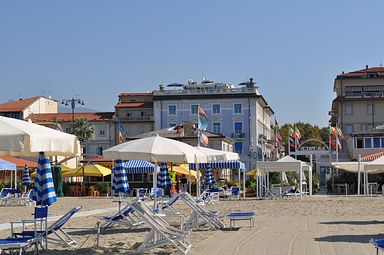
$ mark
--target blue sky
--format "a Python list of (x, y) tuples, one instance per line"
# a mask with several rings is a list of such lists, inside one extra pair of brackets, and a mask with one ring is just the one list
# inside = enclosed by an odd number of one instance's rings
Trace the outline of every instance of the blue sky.
[(201, 80), (202, 75), (211, 80), (236, 84), (244, 81), (253, 76), (262, 93), (275, 112), (280, 123), (301, 121), (327, 127), (328, 114), (334, 94), (332, 90), (335, 77), (343, 71), (351, 71), (364, 68), (366, 64), (377, 67), (384, 61), (383, 54), (382, 12), (384, 5), (382, 1), (254, 1), (227, 1), (221, 0), (199, 1), (85, 1), (51, 1), (0, 1), (0, 86), (2, 90), (0, 102), (43, 94), (52, 96), (57, 99), (79, 97), (85, 100), (86, 107), (104, 111), (113, 111), (120, 92), (141, 92), (156, 89), (162, 83), (186, 82), (189, 76), (195, 80)]

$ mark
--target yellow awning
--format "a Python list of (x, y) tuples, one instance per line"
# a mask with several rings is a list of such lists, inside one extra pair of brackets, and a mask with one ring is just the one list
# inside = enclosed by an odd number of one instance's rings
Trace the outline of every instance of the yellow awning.
[[(178, 166), (172, 166), (172, 171), (176, 172), (176, 174), (180, 175), (184, 174), (187, 178), (189, 175), (189, 168), (188, 164), (181, 164)], [(191, 177), (195, 178), (196, 180), (197, 172), (198, 171), (193, 170), (191, 170)]]
[(261, 176), (261, 171), (256, 169), (253, 169), (247, 173), (246, 174), (246, 175), (253, 176), (258, 176), (256, 175)]
[(106, 176), (111, 174), (111, 169), (102, 166), (97, 164), (88, 164), (86, 165), (77, 167), (77, 168), (65, 170), (63, 168), (63, 174), (62, 172), (63, 177), (75, 177), (88, 176), (97, 177)]
[[(72, 171), (76, 168), (71, 168), (64, 164), (61, 164), (62, 175), (64, 176), (64, 173), (70, 171)], [(33, 177), (36, 177), (36, 171), (35, 171), (29, 176)]]

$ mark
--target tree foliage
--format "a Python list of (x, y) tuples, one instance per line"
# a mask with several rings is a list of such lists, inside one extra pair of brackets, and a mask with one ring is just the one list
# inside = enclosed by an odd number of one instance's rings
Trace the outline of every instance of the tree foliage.
[(87, 119), (81, 118), (82, 119), (75, 120), (73, 128), (73, 134), (77, 136), (80, 142), (84, 142), (88, 140), (93, 137), (94, 131), (94, 127), (93, 125), (89, 123)]
[[(297, 122), (297, 123), (290, 124), (292, 123), (287, 123), (285, 124), (281, 127), (280, 134), (284, 142), (286, 151), (288, 151), (288, 139), (289, 127), (293, 128), (294, 126), (298, 128), (299, 129), (302, 136), (300, 140), (300, 142), (307, 141), (305, 140), (312, 139), (316, 139), (324, 142), (327, 143), (328, 139), (328, 133), (327, 128), (321, 128), (315, 125), (314, 126), (308, 123)], [(310, 146), (321, 146), (322, 144), (316, 141), (310, 141), (305, 145)]]

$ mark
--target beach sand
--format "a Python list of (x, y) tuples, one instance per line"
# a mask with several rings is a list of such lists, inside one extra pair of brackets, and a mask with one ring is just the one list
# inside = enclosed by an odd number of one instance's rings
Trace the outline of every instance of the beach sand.
[[(286, 254), (311, 255), (376, 254), (375, 248), (368, 242), (370, 238), (384, 238), (384, 197), (374, 197), (314, 196), (301, 199), (259, 200), (250, 199), (242, 200), (221, 201), (214, 205), (206, 205), (210, 209), (219, 210), (221, 214), (238, 211), (251, 211), (256, 212), (255, 225), (251, 230), (247, 221), (236, 222), (236, 227), (230, 232), (228, 227), (221, 231), (214, 231), (206, 227), (190, 233), (189, 240), (193, 246), (190, 254), (250, 254), (273, 255)], [(128, 254), (143, 241), (150, 228), (144, 225), (132, 230), (128, 230), (121, 227), (115, 227), (101, 232), (99, 247), (95, 247), (96, 237), (95, 226), (101, 215), (110, 215), (117, 210), (117, 205), (112, 198), (69, 198), (61, 198), (49, 208), (49, 214), (54, 215), (62, 215), (75, 206), (84, 206), (77, 217), (72, 218), (65, 226), (65, 230), (78, 242), (78, 249), (71, 249), (50, 245), (49, 251), (43, 254)], [(1, 216), (0, 221), (0, 237), (9, 237), (10, 230), (3, 224), (13, 220), (30, 219), (33, 212), (33, 206), (28, 207), (0, 207)], [(154, 249), (145, 254), (177, 254), (176, 249), (169, 246)], [(185, 214), (189, 215), (189, 209), (179, 200), (174, 206)], [(229, 221), (223, 217), (224, 224), (229, 227)], [(177, 218), (172, 218), (171, 223), (177, 222)], [(101, 213), (95, 209), (105, 209)]]

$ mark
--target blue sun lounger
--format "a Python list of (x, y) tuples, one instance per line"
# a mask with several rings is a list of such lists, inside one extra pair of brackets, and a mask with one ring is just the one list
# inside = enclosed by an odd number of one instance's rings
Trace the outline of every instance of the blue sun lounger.
[[(44, 229), (37, 231), (36, 228), (36, 220), (26, 220), (15, 222), (11, 222), (11, 235), (16, 238), (31, 238), (46, 239), (46, 245), (48, 241), (56, 244), (60, 244), (68, 247), (75, 246), (76, 242), (64, 231), (63, 226), (71, 219), (73, 215), (79, 211), (83, 207), (75, 207), (72, 209), (48, 227), (44, 227)], [(35, 230), (25, 230), (26, 223), (35, 223)], [(22, 232), (14, 232), (14, 224), (22, 224)], [(45, 224), (47, 225), (46, 221), (45, 219)]]
[(371, 239), (370, 242), (371, 243), (375, 246), (376, 250), (376, 254), (378, 255), (379, 254), (379, 250), (384, 251), (384, 239)]
[(251, 229), (254, 225), (254, 218), (256, 214), (255, 212), (234, 212), (226, 214), (226, 216), (230, 221), (230, 230), (232, 230), (232, 222), (234, 227), (235, 225), (235, 221), (242, 220), (249, 220), (249, 225)]
[(19, 255), (21, 255), (25, 249), (33, 245), (35, 245), (36, 250), (38, 250), (37, 247), (37, 239), (33, 238), (6, 238), (4, 239), (0, 239), (0, 254), (4, 251), (10, 251), (12, 255), (13, 253), (13, 251), (18, 250)]
[[(143, 223), (134, 213), (133, 207), (129, 206), (132, 204), (128, 204), (128, 205), (114, 215), (110, 216), (104, 216), (99, 219), (101, 219), (105, 221), (105, 222), (102, 226), (103, 230), (111, 227), (116, 224), (126, 226), (124, 227), (132, 228)], [(140, 201), (142, 200), (138, 200), (136, 201)]]

